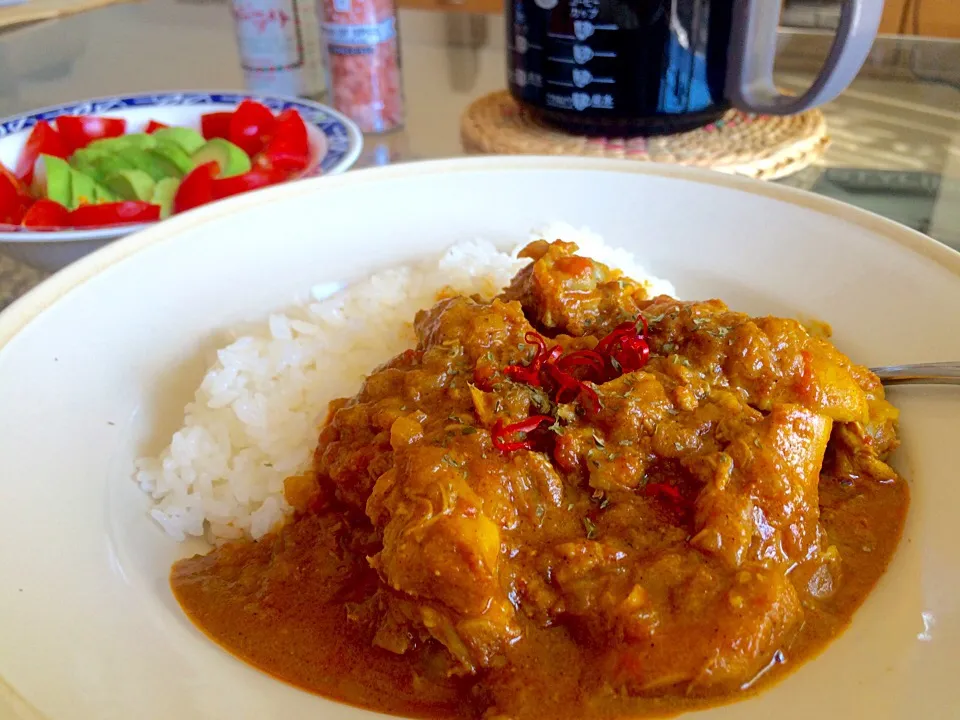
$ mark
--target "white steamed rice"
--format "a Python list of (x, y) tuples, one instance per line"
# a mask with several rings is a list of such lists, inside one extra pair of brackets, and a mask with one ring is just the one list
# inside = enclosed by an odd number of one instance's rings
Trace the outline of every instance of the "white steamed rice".
[[(355, 394), (367, 372), (416, 343), (412, 322), (417, 311), (433, 305), (441, 288), (490, 297), (498, 293), (527, 261), (515, 258), (520, 245), (510, 254), (499, 251), (487, 241), (455, 244), (439, 258), (381, 271), (326, 298), (317, 287), (312, 300), (253, 326), (217, 352), (217, 357), (185, 411), (183, 424), (160, 455), (137, 460), (136, 480), (155, 502), (150, 514), (171, 537), (204, 536), (215, 542), (245, 536), (259, 538), (277, 524), (289, 510), (282, 493), (284, 478), (308, 470), (329, 400)], [(533, 236), (577, 241), (581, 253), (622, 270), (629, 276), (646, 283), (653, 294), (676, 294), (668, 282), (651, 277), (626, 250), (607, 246), (598, 235), (564, 225), (552, 225)]]

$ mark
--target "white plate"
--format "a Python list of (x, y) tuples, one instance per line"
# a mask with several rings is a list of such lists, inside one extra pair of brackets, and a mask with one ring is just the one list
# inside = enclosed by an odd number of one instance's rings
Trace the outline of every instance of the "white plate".
[[(280, 308), (315, 282), (351, 280), (379, 267), (438, 250), (452, 241), (484, 237), (506, 244), (525, 238), (530, 229), (556, 219), (591, 227), (612, 243), (633, 248), (653, 273), (673, 279), (682, 298), (720, 297), (747, 312), (813, 316), (833, 323), (837, 344), (867, 365), (960, 359), (960, 255), (891, 222), (821, 197), (713, 173), (606, 160), (487, 158), (400, 166), (299, 183), (232, 199), (171, 220), (106, 248), (61, 272), (0, 315), (0, 693), (23, 717), (56, 720), (141, 720), (359, 718), (373, 715), (290, 688), (229, 656), (195, 630), (179, 611), (166, 584), (170, 563), (189, 549), (176, 546), (145, 516), (146, 502), (130, 478), (133, 457), (156, 449), (175, 427), (203, 369), (201, 354), (218, 328)], [(868, 718), (876, 720), (960, 717), (960, 549), (955, 516), (960, 503), (960, 391), (913, 387), (890, 393), (902, 412), (903, 445), (895, 462), (911, 483), (913, 501), (903, 541), (889, 571), (846, 632), (819, 657), (758, 698), (703, 713), (712, 720)]]

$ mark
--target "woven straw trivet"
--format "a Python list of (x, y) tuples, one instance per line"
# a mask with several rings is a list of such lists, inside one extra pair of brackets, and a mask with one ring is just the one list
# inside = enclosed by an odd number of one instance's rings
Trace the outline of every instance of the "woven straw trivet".
[(498, 91), (480, 98), (468, 107), (461, 118), (461, 138), (466, 152), (500, 154), (568, 155), (617, 158), (687, 165), (768, 180), (784, 177), (807, 167), (823, 155), (830, 142), (823, 113), (816, 109), (796, 115), (783, 117), (751, 114), (732, 109), (714, 124), (685, 133), (643, 138), (595, 138), (573, 135), (542, 124), (523, 110), (507, 91)]

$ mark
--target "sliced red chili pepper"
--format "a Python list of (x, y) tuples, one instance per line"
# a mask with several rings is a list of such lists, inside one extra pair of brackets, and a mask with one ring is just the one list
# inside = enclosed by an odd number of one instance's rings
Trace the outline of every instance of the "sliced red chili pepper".
[(594, 389), (580, 381), (578, 388), (580, 398), (582, 403), (591, 413), (596, 413), (602, 408), (598, 394)]
[(545, 423), (553, 424), (554, 418), (544, 415), (534, 415), (522, 421), (505, 426), (499, 418), (492, 429), (492, 441), (495, 447), (502, 452), (511, 452), (522, 449), (530, 449), (534, 446), (529, 436), (521, 440), (509, 441), (505, 439), (509, 436), (521, 433), (528, 435)]
[(649, 333), (649, 329), (647, 320), (643, 314), (639, 314), (637, 319), (642, 325), (642, 330), (638, 331), (641, 337), (646, 337)]
[(600, 402), (596, 392), (574, 376), (567, 370), (562, 367), (565, 356), (559, 357), (560, 346), (555, 346), (548, 355), (545, 366), (546, 372), (555, 385), (555, 401), (560, 404), (572, 402), (578, 397), (584, 398), (587, 405), (595, 412), (600, 409)]
[(554, 398), (557, 403), (561, 404), (571, 402), (577, 397), (580, 391), (580, 381), (571, 374), (560, 369), (556, 363), (547, 363), (547, 373), (555, 386)]
[(21, 222), (22, 226), (30, 228), (60, 228), (68, 225), (69, 212), (66, 207), (50, 199), (44, 198), (38, 200), (28, 209)]
[(611, 357), (615, 357), (623, 373), (633, 372), (642, 368), (648, 362), (650, 351), (649, 346), (645, 340), (639, 337), (634, 336), (621, 339), (620, 344), (620, 349), (613, 352)]
[(562, 348), (558, 345), (554, 345), (546, 354), (544, 358), (543, 364), (545, 365), (554, 364), (562, 355)]
[(298, 112), (293, 109), (287, 109), (280, 113), (276, 118), (272, 135), (254, 160), (254, 166), (273, 171), (282, 171), (289, 174), (301, 172), (308, 167), (310, 159), (310, 149), (306, 125)]
[(19, 225), (27, 211), (28, 203), (20, 190), (20, 186), (16, 179), (4, 174), (0, 174), (0, 224)]
[(35, 164), (41, 153), (61, 158), (68, 157), (69, 151), (59, 133), (46, 121), (40, 120), (34, 126), (16, 163), (15, 172), (16, 177), (22, 182), (29, 185), (33, 177)]
[(117, 202), (82, 205), (69, 212), (66, 224), (71, 227), (96, 227), (120, 224), (151, 222), (160, 220), (161, 206), (141, 201), (122, 201)]
[(212, 180), (211, 190), (213, 199), (220, 199), (282, 182), (285, 178), (285, 175), (260, 169), (253, 169), (246, 173), (225, 178), (216, 178)]
[(151, 119), (145, 127), (144, 132), (148, 134), (151, 134), (161, 129), (166, 129), (170, 127), (169, 125)]
[[(596, 350), (579, 350), (564, 354), (560, 345), (555, 345), (547, 352), (545, 339), (536, 333), (528, 333), (525, 337), (526, 342), (537, 346), (537, 353), (529, 365), (509, 365), (504, 368), (504, 373), (513, 380), (537, 387), (541, 387), (545, 377), (551, 383), (554, 400), (558, 403), (570, 403), (579, 397), (583, 405), (594, 413), (602, 408), (599, 396), (595, 389), (585, 384), (585, 379), (599, 384), (626, 371), (631, 372), (639, 369), (645, 365), (649, 357), (649, 347), (644, 337), (647, 330), (646, 320), (641, 314), (636, 320), (622, 323), (598, 342)], [(579, 377), (572, 374), (576, 368), (584, 368), (586, 372), (580, 372)], [(643, 331), (638, 330), (638, 323), (642, 323)]]
[(540, 387), (541, 384), (539, 372), (528, 366), (509, 365), (504, 368), (504, 374), (512, 380), (516, 382), (530, 385), (534, 387)]
[(222, 111), (218, 112), (208, 113), (201, 116), (201, 133), (205, 139), (209, 140), (215, 138), (228, 139), (230, 122), (234, 112)]
[[(645, 318), (641, 313), (636, 320), (622, 323), (598, 342), (596, 350), (599, 354), (607, 356), (616, 376), (625, 372), (631, 372), (641, 369), (649, 359), (649, 346), (644, 338), (649, 329)], [(637, 322), (642, 323), (643, 331), (637, 328)]]
[(262, 150), (267, 141), (273, 136), (277, 121), (271, 110), (261, 103), (248, 99), (241, 102), (230, 119), (227, 139), (245, 151), (252, 157)]
[(559, 369), (569, 373), (573, 367), (583, 367), (587, 368), (593, 379), (598, 382), (602, 381), (606, 372), (606, 362), (603, 356), (595, 351), (589, 350), (578, 350), (563, 355), (556, 363)]
[(126, 130), (126, 123), (125, 119), (96, 116), (62, 115), (56, 118), (56, 127), (60, 134), (66, 147), (70, 153), (85, 147), (94, 140), (111, 137), (117, 137), (123, 135)]
[(607, 335), (602, 338), (598, 343), (594, 350), (600, 354), (609, 354), (610, 348), (621, 339), (624, 337), (636, 334), (636, 325), (635, 321), (628, 321), (617, 326)]
[(174, 213), (180, 213), (213, 201), (213, 181), (219, 171), (219, 167), (216, 162), (212, 161), (198, 166), (189, 172), (182, 180), (175, 195), (172, 208)]
[(535, 359), (543, 357), (546, 352), (546, 341), (542, 336), (535, 332), (527, 332), (524, 337), (525, 342), (528, 344), (535, 345), (537, 348)]
[(540, 371), (547, 356), (545, 339), (537, 333), (527, 332), (524, 338), (526, 343), (538, 347), (531, 364), (526, 366), (516, 365), (509, 365), (504, 368), (504, 373), (514, 381), (524, 383), (536, 387), (541, 387)]

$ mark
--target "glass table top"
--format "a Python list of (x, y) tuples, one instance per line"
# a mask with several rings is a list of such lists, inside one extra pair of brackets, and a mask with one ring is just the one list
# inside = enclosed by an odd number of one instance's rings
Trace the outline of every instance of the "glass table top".
[[(881, 36), (856, 81), (842, 96), (824, 108), (832, 144), (817, 164), (781, 181), (854, 204), (905, 224), (960, 249), (960, 41)], [(228, 3), (221, 0), (149, 0), (134, 4), (121, 4), (61, 19), (0, 31), (0, 117), (53, 104), (104, 95), (155, 90), (242, 89), (243, 81)], [(474, 98), (505, 86), (506, 58), (503, 16), (406, 10), (399, 13), (407, 116), (405, 128), (388, 135), (369, 137), (358, 167), (464, 154), (459, 135), (459, 116)], [(830, 35), (809, 31), (783, 31), (778, 54), (778, 83), (787, 90), (802, 91), (811, 81), (829, 47)], [(0, 255), (0, 308), (41, 280), (41, 273)]]

